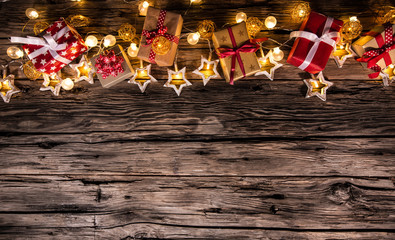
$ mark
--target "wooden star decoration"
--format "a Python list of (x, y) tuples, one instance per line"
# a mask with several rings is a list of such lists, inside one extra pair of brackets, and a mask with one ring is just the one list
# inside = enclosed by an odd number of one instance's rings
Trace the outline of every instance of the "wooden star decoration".
[(135, 74), (133, 76), (128, 82), (128, 83), (137, 84), (142, 93), (144, 93), (148, 85), (152, 82), (157, 82), (157, 81), (151, 74), (151, 64), (150, 64), (145, 67), (140, 68), (136, 68)]
[(395, 66), (392, 64), (385, 69), (381, 71), (379, 75), (381, 78), (385, 87), (389, 86), (395, 78)]
[(168, 80), (165, 84), (164, 87), (170, 87), (174, 89), (178, 96), (180, 96), (181, 92), (184, 87), (192, 85), (185, 77), (186, 67), (184, 67), (184, 68), (178, 71), (175, 71), (168, 69)]
[(284, 65), (277, 62), (273, 59), (272, 53), (269, 50), (269, 53), (262, 57), (258, 59), (258, 62), (260, 66), (260, 71), (255, 74), (255, 76), (264, 75), (270, 79), (272, 82), (274, 78), (274, 71), (283, 66)]
[(60, 91), (61, 87), (61, 82), (64, 80), (60, 77), (59, 73), (53, 74), (51, 75), (43, 73), (44, 80), (43, 84), (40, 89), (40, 91), (51, 91), (55, 96), (59, 96)]
[(78, 64), (70, 64), (71, 68), (75, 70), (77, 74), (76, 79), (75, 77), (75, 82), (78, 82), (84, 80), (90, 83), (90, 84), (94, 84), (94, 81), (93, 76), (95, 71), (90, 62), (87, 61), (86, 56), (83, 56)]
[(219, 77), (220, 76), (217, 70), (217, 68), (219, 60), (210, 61), (205, 58), (202, 55), (201, 57), (201, 64), (198, 69), (194, 70), (193, 73), (198, 75), (202, 78), (204, 86), (210, 81), (210, 79)]
[(2, 98), (5, 103), (9, 103), (11, 98), (13, 94), (20, 92), (20, 91), (14, 84), (14, 80), (15, 76), (11, 74), (6, 77), (0, 80), (0, 94)]
[(306, 85), (307, 85), (308, 89), (306, 96), (306, 98), (309, 98), (313, 96), (316, 96), (322, 100), (322, 101), (326, 101), (326, 93), (327, 89), (333, 85), (333, 83), (325, 80), (325, 79), (322, 72), (320, 72), (317, 77), (318, 79), (315, 78), (313, 74), (311, 74), (312, 79), (305, 79), (303, 80)]
[(332, 57), (335, 61), (338, 67), (338, 68), (342, 68), (343, 65), (348, 58), (353, 57), (355, 56), (354, 52), (351, 49), (351, 47), (349, 43), (339, 43), (341, 44), (337, 44), (335, 49), (332, 54)]

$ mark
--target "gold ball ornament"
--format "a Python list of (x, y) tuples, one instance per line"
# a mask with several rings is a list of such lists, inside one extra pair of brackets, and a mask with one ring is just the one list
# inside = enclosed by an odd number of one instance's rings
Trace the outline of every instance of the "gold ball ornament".
[(35, 35), (38, 35), (45, 30), (50, 26), (47, 22), (40, 21), (40, 22), (35, 23), (34, 27), (34, 31)]
[(208, 39), (212, 37), (214, 30), (215, 32), (216, 27), (215, 23), (213, 21), (209, 20), (203, 20), (198, 24), (198, 28), (197, 30), (202, 38), (204, 39)]
[(383, 19), (383, 23), (390, 22), (391, 24), (395, 24), (395, 10), (393, 10), (395, 9), (391, 10), (384, 15)]
[(136, 35), (136, 30), (132, 25), (128, 23), (125, 23), (121, 25), (118, 31), (119, 36), (122, 40), (131, 42), (135, 37)]
[(67, 22), (75, 28), (80, 27), (84, 27), (89, 25), (91, 21), (89, 18), (82, 15), (70, 15), (66, 20)]
[(27, 78), (31, 79), (29, 80), (34, 80), (38, 79), (41, 75), (42, 73), (36, 70), (36, 69), (31, 61), (27, 61), (23, 66), (23, 71)]
[(152, 45), (152, 49), (156, 54), (160, 55), (164, 55), (168, 53), (171, 47), (171, 43), (169, 40), (162, 36), (157, 36), (153, 41)]
[(298, 23), (302, 21), (310, 14), (311, 10), (309, 3), (305, 2), (297, 2), (293, 7), (291, 13), (291, 17), (292, 21)]
[(247, 28), (248, 33), (250, 37), (255, 37), (256, 34), (260, 32), (264, 25), (257, 17), (249, 17), (246, 22)]
[(344, 39), (350, 41), (358, 37), (361, 33), (363, 28), (359, 20), (355, 17), (351, 17), (349, 21), (345, 22), (342, 28), (341, 33)]

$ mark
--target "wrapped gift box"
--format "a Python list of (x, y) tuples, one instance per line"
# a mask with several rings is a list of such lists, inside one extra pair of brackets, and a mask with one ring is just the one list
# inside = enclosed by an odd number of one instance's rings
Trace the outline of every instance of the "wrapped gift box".
[[(323, 70), (325, 67), (334, 48), (335, 43), (339, 40), (340, 35), (339, 33), (343, 25), (343, 21), (334, 19), (315, 12), (311, 12), (308, 18), (303, 22), (299, 31), (291, 33), (291, 37), (297, 37), (288, 57), (287, 62), (301, 69), (310, 73), (315, 74)], [(317, 42), (311, 41), (320, 38), (322, 41)]]
[[(155, 63), (160, 66), (169, 66), (173, 65), (175, 57), (177, 51), (178, 43), (182, 28), (183, 20), (180, 14), (178, 14), (164, 10), (157, 9), (149, 6), (143, 28), (143, 32), (142, 34), (138, 56), (141, 59), (151, 63)], [(160, 36), (164, 36), (169, 40), (171, 44), (170, 49), (167, 53), (162, 55), (155, 53), (152, 47), (152, 42), (154, 38)]]
[[(236, 59), (235, 70), (233, 74), (233, 82), (238, 80), (247, 76), (253, 75), (260, 70), (260, 68), (255, 52), (258, 48), (257, 47), (254, 51), (250, 52), (240, 52), (240, 56), (242, 61), (242, 66), (240, 66), (236, 56), (234, 55), (223, 58), (220, 57), (220, 62), (226, 81), (232, 83), (231, 79), (232, 59), (234, 56)], [(249, 41), (249, 37), (245, 21), (229, 28), (218, 31), (213, 34), (213, 43), (218, 53), (218, 49), (226, 48), (230, 49), (239, 48)], [(236, 47), (232, 42), (230, 31), (231, 31), (236, 44)], [(245, 76), (242, 71), (241, 67), (244, 67)]]

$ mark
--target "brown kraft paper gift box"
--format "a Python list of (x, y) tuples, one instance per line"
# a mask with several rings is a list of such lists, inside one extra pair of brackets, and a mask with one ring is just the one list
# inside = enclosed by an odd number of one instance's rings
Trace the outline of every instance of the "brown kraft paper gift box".
[[(247, 53), (241, 52), (240, 55), (242, 59), (246, 75), (246, 77), (254, 74), (260, 70), (259, 64), (257, 60), (255, 52)], [(213, 34), (213, 42), (215, 49), (224, 47), (229, 48), (233, 48), (232, 42), (227, 28), (222, 30), (218, 31)], [(231, 27), (237, 46), (240, 47), (244, 43), (249, 40), (249, 37), (245, 22), (243, 22), (238, 24)], [(232, 57), (230, 56), (225, 58), (220, 58), (220, 61), (226, 81), (230, 82), (231, 65)], [(238, 61), (236, 61), (234, 77), (234, 82), (244, 77), (239, 64)]]
[[(179, 38), (182, 30), (183, 19), (180, 14), (177, 14), (172, 12), (166, 11), (163, 26), (168, 28), (166, 33), (175, 36)], [(171, 46), (169, 51), (163, 55), (156, 54), (154, 60), (157, 65), (162, 66), (169, 66), (173, 65), (175, 57), (177, 50), (178, 44), (174, 42), (171, 42)], [(158, 21), (160, 14), (161, 10), (149, 6), (146, 18), (144, 23), (143, 30), (152, 31), (157, 29)], [(147, 45), (146, 37), (142, 34), (138, 56), (142, 60), (153, 63), (150, 59), (151, 49), (151, 44)]]

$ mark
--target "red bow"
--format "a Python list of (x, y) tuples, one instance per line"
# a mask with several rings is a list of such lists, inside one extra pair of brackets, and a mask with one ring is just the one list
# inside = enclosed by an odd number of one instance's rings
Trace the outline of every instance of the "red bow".
[(392, 24), (387, 23), (384, 25), (385, 29), (385, 35), (384, 40), (381, 34), (378, 34), (375, 38), (379, 48), (375, 49), (365, 52), (361, 58), (357, 59), (357, 61), (362, 62), (367, 62), (367, 67), (375, 71), (375, 72), (369, 75), (370, 78), (377, 78), (381, 70), (381, 67), (377, 65), (377, 62), (382, 59), (384, 59), (386, 66), (392, 64), (392, 60), (390, 56), (389, 51), (395, 49), (395, 36), (393, 33)]
[(147, 45), (153, 44), (152, 43), (155, 37), (159, 36), (163, 36), (170, 40), (171, 39), (171, 35), (166, 33), (168, 29), (166, 26), (160, 26), (158, 29), (150, 31), (145, 30), (144, 29), (142, 33), (145, 37), (146, 35), (146, 41)]
[(97, 73), (101, 74), (103, 79), (106, 79), (110, 74), (114, 77), (116, 77), (119, 73), (123, 73), (124, 71), (122, 64), (124, 60), (121, 56), (116, 56), (113, 50), (110, 51), (105, 53), (97, 58), (95, 66), (97, 68), (96, 71)]

